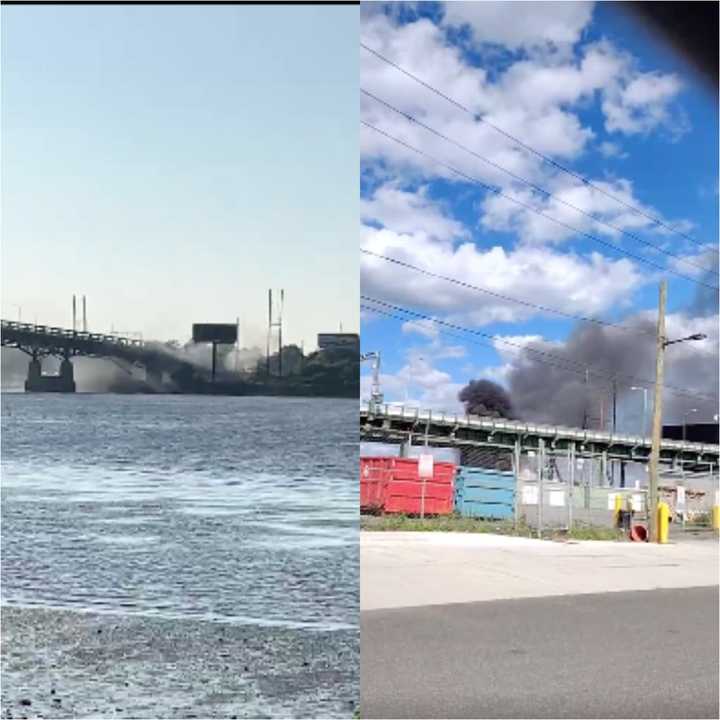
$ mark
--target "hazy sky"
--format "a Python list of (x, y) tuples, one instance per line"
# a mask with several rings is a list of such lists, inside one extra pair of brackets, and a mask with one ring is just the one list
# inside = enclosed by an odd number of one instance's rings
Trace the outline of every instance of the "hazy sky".
[(240, 315), (250, 340), (262, 338), (267, 314), (267, 288), (286, 288), (285, 339), (314, 348), (318, 331), (358, 330), (358, 7), (196, 7), (3, 7), (2, 14), (2, 317), (16, 319), (21, 305), (23, 320), (71, 326), (71, 294), (87, 294), (90, 330), (132, 330), (154, 339), (189, 338), (192, 322), (231, 322)]

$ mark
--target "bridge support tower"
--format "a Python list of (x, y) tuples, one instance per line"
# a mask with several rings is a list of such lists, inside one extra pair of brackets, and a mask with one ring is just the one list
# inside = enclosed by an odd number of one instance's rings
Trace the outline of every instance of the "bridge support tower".
[(25, 392), (51, 392), (74, 393), (76, 390), (76, 385), (74, 379), (74, 368), (69, 356), (63, 357), (58, 375), (43, 375), (42, 370), (42, 362), (39, 356), (35, 352), (31, 358), (28, 368), (28, 373), (25, 385)]

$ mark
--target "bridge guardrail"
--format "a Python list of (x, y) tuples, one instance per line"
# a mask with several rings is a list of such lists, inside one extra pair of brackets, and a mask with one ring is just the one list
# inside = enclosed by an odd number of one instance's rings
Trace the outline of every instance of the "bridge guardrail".
[(13, 330), (20, 333), (31, 334), (35, 336), (50, 336), (55, 338), (59, 337), (79, 341), (107, 343), (114, 345), (139, 348), (145, 347), (144, 341), (137, 339), (120, 336), (69, 330), (65, 328), (2, 320), (1, 324), (2, 330)]

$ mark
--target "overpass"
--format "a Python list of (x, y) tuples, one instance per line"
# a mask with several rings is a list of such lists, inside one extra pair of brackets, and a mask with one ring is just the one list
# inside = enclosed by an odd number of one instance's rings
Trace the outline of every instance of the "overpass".
[[(71, 358), (80, 356), (118, 360), (145, 368), (148, 382), (152, 385), (159, 386), (164, 372), (176, 376), (183, 373), (190, 374), (194, 373), (194, 366), (171, 352), (160, 342), (150, 342), (124, 337), (79, 331), (56, 327), (1, 320), (1, 346), (18, 349), (30, 356), (27, 379), (25, 385), (27, 391), (75, 392), (74, 373)], [(56, 376), (42, 375), (42, 359), (48, 356), (61, 357), (60, 373)]]
[[(605, 463), (611, 460), (647, 463), (650, 456), (651, 438), (638, 435), (617, 434), (594, 430), (522, 422), (505, 419), (452, 414), (393, 405), (362, 402), (360, 409), (360, 440), (400, 444), (405, 447), (409, 445), (424, 445), (459, 449), (464, 458), (485, 451), (501, 453), (518, 468), (521, 454), (536, 451), (542, 455), (593, 458), (598, 458)], [(716, 472), (720, 461), (720, 446), (675, 440), (662, 439), (659, 462), (675, 467), (682, 466), (687, 470)]]

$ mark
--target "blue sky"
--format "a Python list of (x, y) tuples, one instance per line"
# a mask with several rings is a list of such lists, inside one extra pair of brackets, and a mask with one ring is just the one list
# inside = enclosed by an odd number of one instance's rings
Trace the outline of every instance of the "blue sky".
[(2, 316), (17, 318), (21, 306), (24, 320), (70, 326), (72, 293), (87, 294), (90, 329), (140, 331), (149, 339), (188, 339), (192, 322), (243, 320), (247, 342), (263, 342), (268, 287), (286, 288), (285, 339), (314, 348), (318, 331), (358, 330), (357, 192), (358, 176), (357, 38), (359, 10), (355, 7), (148, 7), (2, 7)]
[[(717, 285), (718, 196), (718, 117), (714, 97), (681, 59), (609, 3), (478, 3), (364, 4), (360, 21), (363, 42), (471, 110), (465, 113), (367, 52), (361, 52), (361, 87), (466, 147), (620, 229), (679, 257), (674, 258), (544, 197), (365, 96), (361, 98), (361, 117), (372, 125), (574, 227), (668, 270), (657, 270), (490, 194), (367, 128), (361, 128), (362, 187), (361, 246), (370, 251), (515, 298), (582, 315), (640, 327), (654, 320), (659, 278), (668, 278), (668, 333), (706, 332), (707, 341), (677, 347), (668, 359), (668, 384), (709, 396), (697, 399), (666, 392), (667, 417), (672, 421), (694, 408), (708, 420), (717, 409), (717, 306), (696, 302), (703, 283)], [(608, 336), (601, 355), (593, 359), (589, 341), (567, 341), (580, 331), (575, 321), (455, 286), (365, 254), (361, 259), (361, 287), (365, 295), (491, 336), (443, 335), (435, 322), (407, 323), (363, 312), (362, 348), (381, 351), (386, 400), (453, 412), (461, 409), (456, 392), (472, 378), (491, 378), (511, 390), (518, 414), (529, 419), (575, 423), (574, 414), (549, 400), (571, 391), (578, 374), (555, 373), (552, 380), (533, 374), (535, 385), (548, 382), (547, 395), (528, 390), (527, 353), (515, 351), (502, 339), (621, 375), (620, 429), (637, 429), (642, 401), (626, 376), (654, 379), (651, 335), (643, 334), (635, 346)], [(472, 117), (472, 113), (486, 119), (615, 196), (695, 238), (697, 244), (664, 229), (540, 160)], [(597, 379), (592, 399), (596, 414), (607, 416), (608, 383)], [(369, 367), (365, 367), (362, 392), (369, 393)]]

